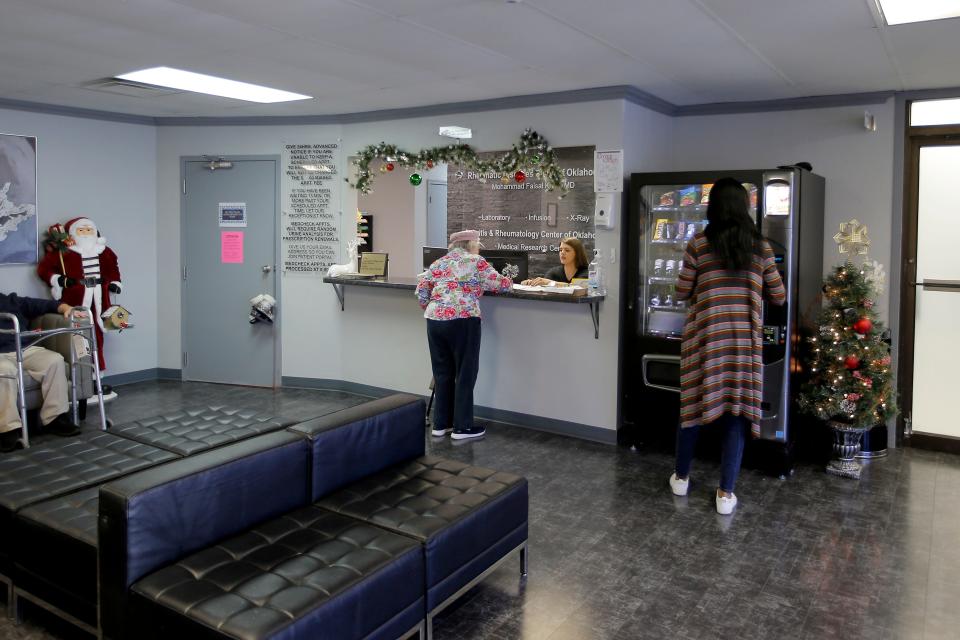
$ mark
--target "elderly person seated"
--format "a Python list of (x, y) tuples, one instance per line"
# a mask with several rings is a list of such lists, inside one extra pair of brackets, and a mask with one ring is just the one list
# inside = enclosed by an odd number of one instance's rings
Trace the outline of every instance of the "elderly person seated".
[[(27, 333), (23, 340), (23, 372), (40, 383), (44, 400), (40, 412), (41, 423), (50, 431), (60, 436), (72, 436), (81, 433), (71, 422), (68, 415), (68, 388), (64, 359), (60, 354), (40, 346), (30, 345), (32, 341)], [(15, 340), (12, 333), (0, 333), (0, 451), (8, 452), (17, 448), (20, 444), (22, 426), (17, 405), (18, 390)], [(47, 313), (58, 313), (68, 317), (74, 307), (56, 301), (24, 297), (10, 293), (0, 295), (0, 313), (14, 314), (17, 318), (21, 329), (26, 328), (33, 319)], [(0, 317), (0, 329), (11, 330), (13, 323), (8, 319)]]

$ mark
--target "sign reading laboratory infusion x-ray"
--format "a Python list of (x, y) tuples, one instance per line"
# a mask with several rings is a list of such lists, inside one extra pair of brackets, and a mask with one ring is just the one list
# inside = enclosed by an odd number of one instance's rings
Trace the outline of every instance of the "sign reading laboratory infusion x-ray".
[[(481, 242), (488, 249), (525, 251), (529, 254), (529, 274), (541, 275), (559, 263), (556, 253), (563, 238), (569, 236), (581, 238), (590, 257), (594, 244), (594, 147), (554, 148), (568, 188), (567, 194), (562, 199), (559, 192), (548, 191), (535, 165), (524, 169), (524, 179), (519, 183), (514, 174), (481, 173), (464, 169), (452, 164), (448, 166), (448, 189), (447, 216), (448, 234), (465, 229), (479, 229)], [(502, 157), (503, 151), (480, 154), (483, 159)]]

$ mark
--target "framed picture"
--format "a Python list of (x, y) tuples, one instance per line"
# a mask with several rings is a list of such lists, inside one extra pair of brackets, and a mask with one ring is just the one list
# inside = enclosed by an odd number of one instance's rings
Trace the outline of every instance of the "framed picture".
[(37, 137), (7, 134), (0, 134), (0, 265), (37, 263), (38, 259), (39, 233), (37, 213)]

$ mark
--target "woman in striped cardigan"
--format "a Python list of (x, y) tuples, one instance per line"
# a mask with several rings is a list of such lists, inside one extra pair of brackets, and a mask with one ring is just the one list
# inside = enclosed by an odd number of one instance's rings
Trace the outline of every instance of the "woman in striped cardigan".
[(676, 468), (669, 481), (674, 494), (687, 495), (688, 477), (698, 432), (701, 426), (715, 423), (724, 429), (721, 464), (721, 480), (716, 495), (717, 512), (725, 515), (731, 513), (737, 502), (734, 486), (740, 467), (747, 427), (758, 436), (762, 393), (762, 299), (781, 306), (785, 299), (785, 291), (770, 246), (761, 236), (749, 213), (749, 197), (745, 188), (735, 179), (726, 178), (716, 181), (710, 192), (705, 232), (696, 235), (687, 246), (676, 289), (677, 300), (689, 299), (689, 310), (684, 328), (681, 352), (681, 420), (678, 435)]

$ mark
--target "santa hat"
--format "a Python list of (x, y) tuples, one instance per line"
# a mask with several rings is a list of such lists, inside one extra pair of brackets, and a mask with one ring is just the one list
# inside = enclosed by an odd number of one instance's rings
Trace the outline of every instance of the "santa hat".
[(67, 222), (64, 227), (66, 231), (71, 237), (75, 237), (74, 229), (80, 226), (89, 226), (93, 228), (96, 233), (97, 241), (97, 245), (104, 245), (106, 241), (100, 234), (96, 224), (88, 218), (84, 217), (76, 217)]

